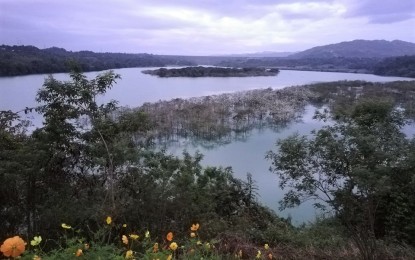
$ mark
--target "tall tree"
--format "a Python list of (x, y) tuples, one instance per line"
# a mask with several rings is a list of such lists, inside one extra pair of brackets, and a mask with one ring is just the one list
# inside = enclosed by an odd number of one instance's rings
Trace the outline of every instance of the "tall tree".
[[(32, 143), (32, 150), (39, 157), (33, 165), (32, 184), (28, 186), (28, 198), (32, 198), (30, 208), (32, 220), (27, 223), (32, 223), (27, 230), (36, 230), (37, 223), (45, 229), (50, 231), (59, 227), (59, 222), (67, 219), (74, 218), (67, 209), (73, 209), (86, 204), (91, 197), (100, 198), (96, 193), (102, 193), (103, 189), (97, 189), (97, 183), (106, 186), (113, 187), (114, 178), (113, 161), (113, 156), (107, 145), (110, 139), (111, 125), (111, 113), (117, 107), (114, 101), (100, 105), (97, 101), (98, 96), (106, 93), (120, 76), (111, 71), (98, 75), (95, 79), (89, 80), (78, 70), (74, 70), (70, 75), (70, 81), (60, 81), (51, 76), (46, 79), (42, 87), (38, 92), (36, 99), (41, 105), (35, 109), (44, 117), (44, 126), (34, 131), (31, 137)], [(77, 211), (77, 221), (87, 218), (92, 213), (80, 208)], [(100, 160), (90, 150), (97, 144), (108, 149), (102, 149)], [(104, 128), (108, 134), (104, 134)], [(112, 196), (107, 196), (111, 200)]]
[[(20, 119), (19, 115), (10, 111), (0, 111), (0, 203), (1, 207), (0, 212), (0, 237), (13, 234), (19, 230), (24, 228), (24, 220), (28, 219), (27, 208), (30, 203), (26, 191), (28, 186), (32, 185), (30, 166), (33, 161), (27, 155), (31, 154), (27, 152), (29, 137), (25, 134), (27, 123)], [(28, 200), (24, 201), (26, 197)]]
[[(330, 207), (348, 229), (360, 251), (365, 259), (374, 259), (376, 255), (376, 238), (395, 233), (405, 233), (409, 237), (415, 220), (412, 214), (405, 214), (398, 219), (406, 224), (394, 222), (396, 213), (390, 211), (391, 206), (414, 212), (415, 204), (407, 199), (415, 197), (410, 191), (414, 184), (415, 174), (411, 165), (413, 158), (413, 145), (401, 131), (404, 121), (402, 113), (387, 102), (380, 100), (364, 100), (357, 103), (343, 116), (319, 130), (313, 132), (311, 137), (295, 135), (277, 142), (278, 152), (270, 151), (267, 156), (272, 162), (271, 170), (281, 177), (280, 186), (289, 189), (281, 203), (282, 208), (293, 207), (307, 200), (316, 200), (315, 205), (319, 207)], [(334, 120), (327, 113), (316, 117)], [(404, 198), (406, 204), (404, 208), (398, 198)], [(406, 241), (413, 243), (414, 236)]]

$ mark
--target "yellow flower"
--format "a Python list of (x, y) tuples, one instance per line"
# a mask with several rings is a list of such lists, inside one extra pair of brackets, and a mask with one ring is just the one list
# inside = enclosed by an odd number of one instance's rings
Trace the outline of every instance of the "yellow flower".
[(134, 240), (137, 240), (139, 237), (139, 235), (134, 234), (130, 234), (129, 237)]
[(173, 239), (173, 233), (171, 232), (169, 232), (166, 237), (166, 238), (168, 241), (172, 241)]
[(109, 226), (112, 222), (112, 218), (109, 216), (107, 216), (106, 221), (106, 222)]
[(41, 242), (42, 240), (41, 236), (35, 236), (31, 242), (30, 242), (32, 246), (38, 246)]
[(261, 252), (259, 249), (258, 252), (256, 256), (257, 259), (260, 259), (261, 257)]
[(172, 242), (169, 247), (170, 249), (174, 251), (175, 250), (179, 247), (178, 246), (176, 242)]
[(150, 236), (150, 232), (147, 230), (145, 233), (145, 238), (149, 238)]
[(122, 236), (122, 242), (126, 245), (128, 245), (128, 240), (127, 236), (123, 235)]
[(171, 260), (172, 259), (172, 255), (170, 254), (167, 258), (166, 260)]
[(128, 250), (126, 253), (125, 259), (132, 259), (133, 257), (133, 251), (132, 250)]
[(196, 237), (196, 233), (192, 232), (190, 234), (191, 239), (192, 238)]
[(206, 249), (210, 249), (211, 247), (210, 243), (206, 243), (205, 245)]
[(197, 222), (196, 224), (192, 224), (191, 229), (190, 227), (191, 231), (197, 231), (199, 229), (199, 225)]
[(3, 243), (0, 248), (0, 252), (2, 252), (6, 257), (10, 257), (10, 256), (14, 258), (20, 256), (25, 250), (25, 246), (26, 244), (24, 240), (18, 236), (14, 236), (14, 237), (6, 239)]
[(202, 243), (199, 239), (199, 241), (197, 241), (197, 245), (202, 245)]
[(272, 260), (273, 259), (273, 255), (270, 253), (269, 252), (268, 257), (269, 259)]
[(158, 243), (155, 243), (153, 247), (153, 252), (156, 253), (158, 252), (159, 248), (159, 247)]
[(37, 255), (34, 255), (33, 260), (41, 260), (41, 257)]
[(268, 250), (269, 249), (269, 245), (267, 244), (265, 244), (264, 247), (265, 250)]
[(62, 228), (67, 229), (71, 229), (71, 226), (64, 223), (62, 223), (61, 226)]
[(78, 249), (75, 254), (76, 257), (82, 256), (83, 254), (83, 253), (82, 249)]
[(123, 224), (122, 227), (125, 228), (127, 227), (127, 224)]
[(90, 245), (87, 243), (84, 244), (84, 249), (87, 250), (90, 248)]

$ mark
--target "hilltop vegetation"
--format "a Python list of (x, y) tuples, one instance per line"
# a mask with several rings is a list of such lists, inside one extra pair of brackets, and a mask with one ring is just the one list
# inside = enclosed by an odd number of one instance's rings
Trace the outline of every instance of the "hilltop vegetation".
[(300, 52), (290, 55), (289, 58), (296, 59), (302, 59), (306, 58), (310, 59), (315, 58), (335, 58), (339, 57), (348, 58), (383, 58), (408, 55), (415, 55), (415, 43), (408, 42), (397, 40), (392, 41), (380, 40), (353, 40), (355, 41), (344, 42), (316, 47)]
[(290, 55), (284, 58), (244, 58), (224, 60), (216, 64), (222, 66), (251, 67), (255, 66), (276, 67), (283, 69), (322, 71), (330, 71), (360, 73), (373, 73), (378, 75), (412, 77), (411, 69), (414, 65), (413, 59), (404, 56), (415, 55), (415, 44), (413, 43), (395, 40), (390, 42), (382, 40), (366, 41), (368, 40), (356, 40), (352, 41), (315, 47), (307, 50)]

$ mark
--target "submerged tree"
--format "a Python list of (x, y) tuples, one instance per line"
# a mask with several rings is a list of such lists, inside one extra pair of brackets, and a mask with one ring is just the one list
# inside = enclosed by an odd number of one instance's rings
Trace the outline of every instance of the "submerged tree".
[[(415, 206), (413, 188), (415, 187), (414, 154), (414, 143), (407, 139), (400, 129), (404, 124), (403, 114), (389, 103), (381, 100), (363, 100), (354, 105), (346, 115), (337, 118), (335, 122), (313, 132), (311, 137), (295, 135), (277, 142), (278, 152), (270, 151), (266, 157), (272, 161), (271, 170), (279, 175), (281, 179), (280, 184), (282, 188), (290, 188), (281, 202), (281, 208), (293, 207), (309, 199), (319, 200), (314, 204), (319, 207), (329, 207), (334, 210), (335, 214), (349, 230), (352, 237), (365, 259), (376, 259), (376, 238), (381, 238), (387, 235), (413, 244), (415, 241), (414, 230), (415, 216), (414, 218)], [(323, 119), (334, 119), (325, 114), (317, 116)]]

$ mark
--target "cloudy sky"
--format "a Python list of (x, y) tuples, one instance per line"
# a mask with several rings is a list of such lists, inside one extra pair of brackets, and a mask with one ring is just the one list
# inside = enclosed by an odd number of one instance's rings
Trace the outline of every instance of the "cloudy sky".
[(392, 40), (396, 39), (415, 42), (415, 0), (146, 0), (0, 0), (0, 44), (15, 45), (33, 45), (40, 48), (45, 48), (55, 46), (74, 51), (87, 50), (102, 52), (114, 52), (199, 55), (249, 53), (267, 51), (299, 51), (316, 46), (358, 39), (372, 40), (377, 39)]

